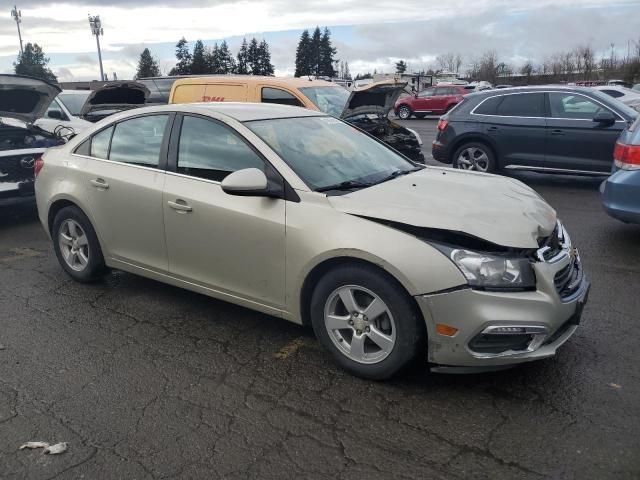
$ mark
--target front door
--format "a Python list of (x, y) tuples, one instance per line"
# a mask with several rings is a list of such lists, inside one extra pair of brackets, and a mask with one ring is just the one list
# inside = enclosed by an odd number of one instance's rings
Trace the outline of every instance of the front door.
[(280, 199), (229, 195), (222, 190), (220, 183), (229, 173), (246, 168), (258, 168), (265, 171), (265, 161), (246, 142), (239, 134), (223, 123), (204, 117), (186, 115), (179, 121), (172, 139), (170, 166), (165, 185), (163, 203), (166, 238), (169, 257), (169, 271), (176, 277), (214, 290), (228, 296), (237, 297), (278, 309), (285, 304), (285, 201)]
[(596, 114), (609, 109), (595, 100), (581, 94), (570, 92), (551, 92), (547, 94), (549, 106), (549, 116), (547, 120), (546, 137), (547, 146), (546, 153), (546, 159), (549, 166), (556, 168), (607, 173), (611, 171), (615, 142), (626, 124), (616, 113), (610, 112), (618, 119), (615, 123), (608, 125), (593, 121)]
[(418, 93), (416, 97), (412, 103), (414, 112), (429, 112), (434, 110), (435, 101), (435, 97), (436, 91), (434, 87), (430, 87)]
[(96, 227), (105, 247), (105, 254), (114, 259), (156, 271), (166, 271), (168, 266), (164, 236), (162, 205), (162, 191), (165, 177), (164, 168), (161, 161), (161, 153), (165, 151), (164, 140), (168, 135), (170, 115), (157, 114), (138, 117), (120, 122), (96, 134), (91, 138), (88, 155), (76, 160), (78, 174), (84, 179), (83, 184), (88, 194), (90, 212), (94, 219)]

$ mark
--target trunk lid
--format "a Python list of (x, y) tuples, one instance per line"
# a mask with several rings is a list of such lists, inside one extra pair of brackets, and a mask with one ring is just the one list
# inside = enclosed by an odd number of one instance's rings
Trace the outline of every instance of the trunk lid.
[(0, 117), (15, 119), (30, 124), (42, 116), (53, 99), (60, 93), (61, 89), (57, 86), (42, 80), (25, 76), (4, 74), (0, 74)]
[(140, 83), (132, 81), (112, 81), (104, 84), (91, 92), (81, 110), (79, 116), (84, 119), (90, 121), (95, 122), (109, 115), (121, 111), (144, 106), (150, 93), (148, 88), (144, 85)]
[(407, 82), (398, 82), (391, 80), (369, 84), (353, 90), (340, 117), (341, 118), (347, 120), (352, 117), (360, 115), (369, 115), (373, 114), (381, 118), (386, 118), (407, 85)]

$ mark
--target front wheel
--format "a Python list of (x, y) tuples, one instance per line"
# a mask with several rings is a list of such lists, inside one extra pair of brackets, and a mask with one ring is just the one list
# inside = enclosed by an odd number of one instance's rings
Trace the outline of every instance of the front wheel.
[(454, 168), (472, 171), (476, 171), (488, 173), (495, 171), (496, 167), (494, 154), (488, 146), (482, 143), (476, 142), (470, 142), (463, 145), (456, 150), (453, 157), (453, 164)]
[(426, 336), (423, 322), (407, 293), (391, 278), (372, 267), (361, 265), (350, 265), (333, 269), (320, 280), (313, 293), (311, 303), (311, 317), (314, 331), (321, 344), (330, 351), (337, 362), (342, 368), (359, 377), (378, 380), (387, 379), (409, 365), (426, 345)]
[(406, 120), (410, 118), (412, 114), (412, 112), (410, 108), (406, 105), (402, 105), (398, 110), (398, 117), (401, 119)]

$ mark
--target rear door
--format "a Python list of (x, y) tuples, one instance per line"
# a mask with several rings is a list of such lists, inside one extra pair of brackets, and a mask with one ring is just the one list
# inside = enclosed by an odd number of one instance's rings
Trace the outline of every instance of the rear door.
[[(547, 118), (546, 139), (547, 146), (546, 153), (546, 160), (549, 167), (555, 168), (605, 173), (611, 170), (613, 158), (613, 151), (616, 140), (626, 125), (625, 121), (617, 114), (603, 104), (596, 100), (579, 93), (558, 91), (547, 93), (549, 108), (549, 118)], [(593, 120), (595, 115), (603, 111), (608, 111), (616, 117), (617, 121), (611, 125), (605, 125)]]
[(523, 92), (518, 93), (499, 95), (487, 98), (472, 111), (472, 115), (481, 115), (484, 119), (486, 134), (493, 139), (497, 148), (499, 166), (526, 166), (545, 167), (545, 98), (543, 92)]

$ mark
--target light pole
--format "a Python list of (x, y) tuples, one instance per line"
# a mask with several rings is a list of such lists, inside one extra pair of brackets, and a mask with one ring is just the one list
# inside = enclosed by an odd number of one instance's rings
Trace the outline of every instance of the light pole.
[(23, 45), (21, 35), (20, 25), (21, 21), (21, 11), (16, 8), (18, 7), (14, 5), (14, 9), (10, 12), (15, 21), (17, 25), (18, 35), (19, 35), (20, 49), (21, 54), (23, 54)]
[(99, 15), (93, 16), (89, 15), (88, 18), (92, 34), (96, 36), (96, 40), (99, 60), (100, 70), (100, 80), (104, 82), (104, 76), (100, 45), (99, 38), (100, 35), (103, 35), (103, 29), (101, 25), (101, 21)]

